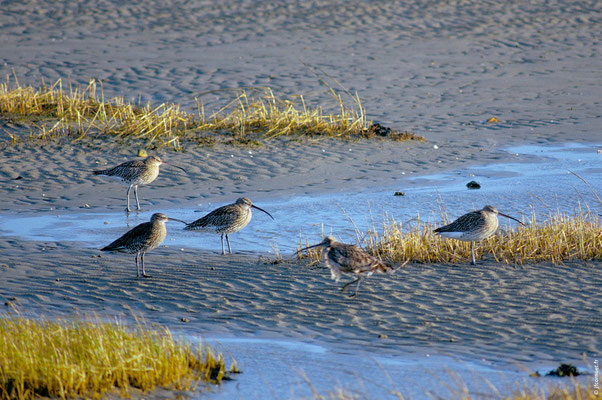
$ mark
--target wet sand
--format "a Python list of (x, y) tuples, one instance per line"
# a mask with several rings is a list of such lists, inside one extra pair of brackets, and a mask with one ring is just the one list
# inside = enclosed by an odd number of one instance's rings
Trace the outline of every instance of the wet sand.
[[(150, 212), (231, 202), (242, 194), (256, 201), (341, 193), (412, 185), (412, 178), (440, 176), (473, 166), (503, 164), (516, 159), (503, 147), (525, 144), (549, 146), (571, 143), (598, 144), (602, 141), (599, 96), (601, 9), (596, 2), (529, 3), (465, 2), (452, 5), (447, 2), (359, 2), (264, 3), (229, 1), (219, 3), (174, 2), (170, 7), (154, 1), (124, 6), (94, 1), (84, 3), (23, 1), (3, 5), (0, 20), (3, 39), (0, 76), (15, 72), (22, 85), (54, 82), (58, 77), (85, 86), (91, 78), (102, 80), (105, 97), (121, 96), (159, 104), (172, 101), (193, 112), (196, 96), (207, 91), (245, 86), (269, 86), (282, 95), (304, 94), (309, 105), (335, 107), (327, 89), (301, 62), (320, 68), (353, 92), (357, 91), (370, 118), (385, 125), (425, 136), (426, 142), (308, 140), (284, 139), (249, 148), (220, 145), (208, 148), (188, 148), (182, 153), (159, 149), (158, 155), (187, 169), (187, 174), (165, 167), (154, 184), (139, 188), (143, 208)], [(356, 350), (401, 361), (410, 354), (451, 355), (485, 363), (554, 367), (559, 361), (585, 365), (581, 358), (598, 359), (602, 351), (599, 309), (600, 262), (509, 266), (487, 261), (478, 265), (410, 265), (391, 277), (373, 277), (364, 285), (357, 301), (343, 298), (325, 270), (290, 261), (272, 265), (270, 253), (246, 251), (224, 257), (219, 255), (219, 237), (203, 236), (216, 250), (160, 247), (147, 255), (148, 280), (135, 280), (133, 257), (101, 253), (74, 241), (32, 241), (4, 235), (0, 240), (0, 298), (28, 315), (54, 317), (97, 313), (105, 317), (139, 314), (150, 321), (165, 324), (179, 334), (204, 337), (288, 340), (335, 349), (337, 364)], [(74, 144), (67, 138), (40, 145), (0, 143), (0, 212), (4, 214), (39, 213), (115, 213), (124, 209), (126, 188), (90, 175), (91, 170), (132, 159), (143, 144), (119, 145), (98, 137)], [(223, 93), (200, 96), (208, 109), (223, 103)], [(324, 391), (350, 383), (348, 375), (341, 381), (319, 387)], [(224, 398), (245, 398), (245, 391), (223, 391)], [(3, 129), (14, 132), (25, 128), (1, 122)], [(283, 388), (273, 396), (288, 399), (292, 393)], [(589, 172), (598, 177), (600, 164), (593, 163)], [(496, 124), (485, 123), (490, 116), (500, 119)], [(471, 209), (473, 200), (467, 197), (466, 208)], [(244, 383), (247, 371), (236, 379)], [(261, 224), (259, 214), (251, 224)]]

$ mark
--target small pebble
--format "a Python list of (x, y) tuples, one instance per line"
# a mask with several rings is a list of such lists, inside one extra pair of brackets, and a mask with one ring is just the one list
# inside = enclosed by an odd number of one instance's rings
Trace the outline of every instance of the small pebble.
[(394, 191), (394, 196), (405, 196), (405, 192), (397, 191), (395, 193)]
[(145, 149), (139, 149), (138, 153), (138, 157), (147, 157), (148, 155)]
[(385, 334), (380, 334), (378, 335), (379, 339), (386, 339), (389, 337)]
[(189, 322), (189, 319), (188, 319), (184, 317), (183, 318), (182, 316), (181, 321), (186, 323)]

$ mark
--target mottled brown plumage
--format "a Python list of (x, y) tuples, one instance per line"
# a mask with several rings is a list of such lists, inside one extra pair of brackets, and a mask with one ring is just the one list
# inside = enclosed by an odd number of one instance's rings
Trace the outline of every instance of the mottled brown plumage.
[(371, 275), (376, 272), (381, 273), (394, 273), (394, 267), (387, 263), (380, 260), (354, 245), (350, 245), (338, 242), (335, 238), (329, 235), (321, 242), (315, 245), (308, 247), (297, 252), (303, 251), (315, 247), (323, 247), (322, 257), (331, 272), (331, 278), (338, 282), (341, 277), (341, 273), (348, 273), (353, 274), (358, 278), (346, 284), (341, 289), (342, 293), (349, 285), (358, 282), (355, 291), (350, 297), (356, 296), (362, 279)]
[(138, 257), (141, 257), (142, 271), (142, 277), (150, 277), (145, 273), (144, 256), (145, 253), (158, 247), (165, 239), (167, 231), (164, 223), (169, 220), (185, 223), (184, 221), (167, 217), (164, 213), (156, 213), (152, 215), (150, 222), (146, 222), (138, 225), (108, 245), (101, 249), (101, 251), (115, 251), (119, 252), (136, 253), (136, 258), (137, 276), (140, 276)]
[(466, 241), (471, 243), (471, 257), (473, 266), (476, 262), (474, 252), (474, 242), (485, 239), (493, 235), (498, 230), (498, 221), (497, 214), (507, 218), (512, 219), (524, 225), (524, 224), (515, 218), (501, 213), (495, 207), (487, 205), (483, 209), (474, 211), (463, 215), (448, 225), (438, 228), (434, 232), (442, 236), (455, 239), (462, 241)]
[(232, 253), (229, 241), (228, 234), (239, 231), (248, 225), (252, 217), (251, 207), (268, 214), (273, 219), (272, 215), (266, 211), (256, 206), (247, 198), (238, 198), (235, 203), (224, 206), (214, 210), (203, 217), (189, 224), (184, 228), (187, 230), (194, 230), (217, 233), (221, 234), (222, 248), (222, 254), (225, 254), (224, 236), (228, 245), (229, 253)]
[[(159, 173), (159, 167), (163, 164), (169, 165), (156, 156), (149, 156), (142, 160), (136, 160), (128, 161), (111, 168), (104, 170), (97, 170), (92, 172), (96, 175), (102, 175), (117, 179), (128, 186), (127, 197), (127, 212), (131, 211), (130, 206), (130, 192), (133, 186), (135, 195), (137, 210), (140, 210), (140, 207), (137, 190), (139, 185), (144, 185), (153, 182), (157, 177)], [(183, 170), (181, 167), (175, 167)]]

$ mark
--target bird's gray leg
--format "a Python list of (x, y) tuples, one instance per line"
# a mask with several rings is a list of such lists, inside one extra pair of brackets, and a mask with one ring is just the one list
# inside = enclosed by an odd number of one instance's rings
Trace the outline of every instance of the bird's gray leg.
[(142, 270), (142, 276), (146, 278), (147, 278), (151, 277), (145, 273), (145, 269), (144, 258), (145, 253), (143, 252), (141, 252), (141, 256)]
[(130, 193), (133, 185), (131, 185), (128, 187), (127, 196), (127, 206), (126, 211), (129, 212), (131, 211), (130, 206)]
[(137, 188), (138, 190), (138, 185), (135, 185), (134, 188), (135, 195), (137, 207), (137, 210), (141, 210), (139, 202)]
[(141, 253), (137, 252), (136, 255), (136, 259), (135, 257), (137, 272), (137, 277), (139, 277), (140, 276), (139, 271), (139, 260), (138, 262), (139, 254)]
[(476, 265), (475, 257), (474, 252), (474, 242), (471, 241), (471, 254), (472, 260), (471, 264), (474, 265)]
[(232, 254), (232, 253), (229, 240), (228, 234), (225, 234), (227, 245), (228, 243), (228, 249), (230, 254)]
[(221, 237), (222, 251), (222, 255), (225, 255), (225, 246), (224, 239), (224, 235), (222, 232)]
[(341, 292), (343, 292), (351, 285), (359, 281), (360, 281), (361, 278), (359, 276), (357, 279), (347, 283), (341, 288)]
[(352, 295), (348, 296), (351, 297), (355, 297), (357, 294), (359, 290), (359, 289), (362, 279), (360, 276), (357, 280), (358, 281), (357, 284), (355, 291)]

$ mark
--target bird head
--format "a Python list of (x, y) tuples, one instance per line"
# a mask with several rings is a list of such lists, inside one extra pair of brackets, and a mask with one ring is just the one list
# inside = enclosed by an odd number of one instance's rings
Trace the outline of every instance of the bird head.
[(253, 204), (250, 199), (249, 199), (245, 197), (240, 197), (242, 198), (237, 199), (235, 203), (236, 204), (242, 206), (246, 209), (252, 208), (256, 209), (265, 213), (273, 219), (274, 219), (272, 215), (265, 210), (261, 208), (254, 205)]
[(155, 165), (159, 165), (163, 164), (163, 162), (160, 158), (160, 157), (152, 155), (145, 158), (144, 161), (145, 163)]
[(168, 216), (162, 213), (154, 213), (151, 218), (151, 222), (161, 222), (163, 223), (167, 221), (173, 221), (180, 222), (186, 224), (188, 224), (186, 222), (178, 219), (168, 217)]
[(499, 212), (496, 207), (488, 205), (487, 205), (481, 210), (487, 212), (492, 213), (495, 215), (497, 215), (505, 217), (513, 220), (524, 226), (524, 223), (515, 218), (505, 214)]
[(304, 251), (308, 250), (312, 248), (321, 247), (324, 249), (326, 249), (332, 245), (332, 244), (337, 242), (335, 238), (331, 235), (328, 235), (319, 243), (307, 247), (299, 250), (292, 255), (295, 255), (303, 251)]

